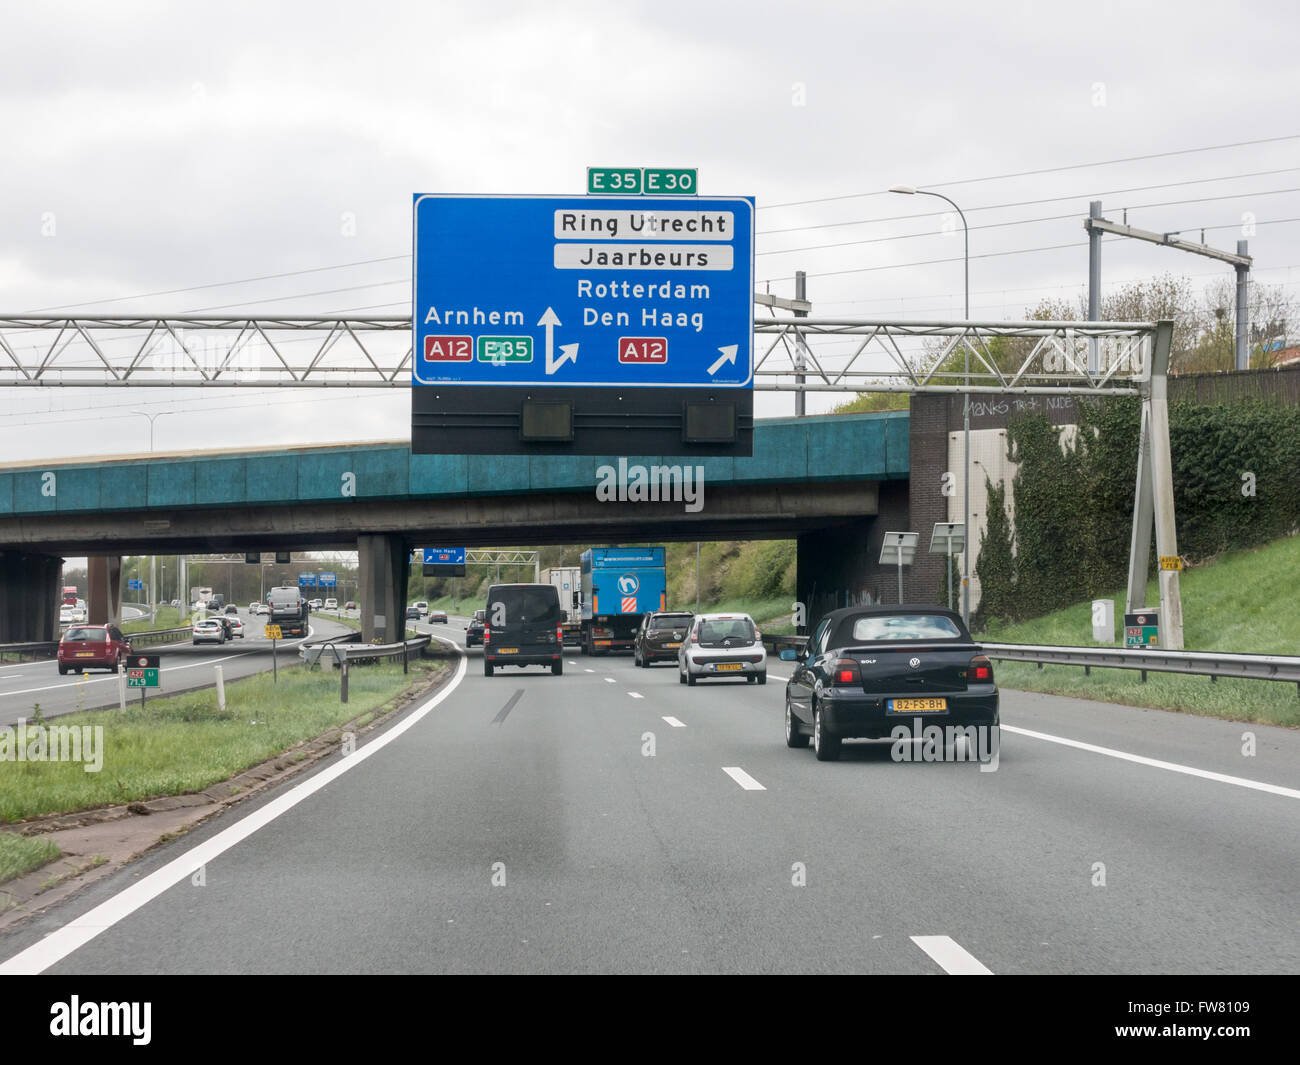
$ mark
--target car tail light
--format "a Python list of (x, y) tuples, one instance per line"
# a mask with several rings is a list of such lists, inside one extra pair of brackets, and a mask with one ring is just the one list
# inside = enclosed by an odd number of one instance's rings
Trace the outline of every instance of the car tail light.
[(562, 624), (557, 624), (556, 628), (555, 637), (557, 643), (563, 643), (563, 628)]
[(990, 661), (985, 655), (974, 656), (970, 662), (967, 675), (969, 681), (993, 682), (993, 673)]
[(834, 684), (839, 685), (853, 685), (862, 683), (859, 664), (854, 658), (840, 658), (833, 663), (831, 671)]
[(485, 644), (489, 641), (490, 637), (490, 626), (485, 623), (483, 630), (483, 639)]

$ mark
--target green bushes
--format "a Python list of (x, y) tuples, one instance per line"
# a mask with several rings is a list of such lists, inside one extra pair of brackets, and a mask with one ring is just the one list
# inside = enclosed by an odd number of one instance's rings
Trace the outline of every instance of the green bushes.
[[(976, 566), (983, 594), (976, 620), (1029, 618), (1097, 596), (1126, 582), (1141, 409), (1136, 398), (1124, 397), (1081, 407), (1080, 431), (1072, 443), (1062, 446), (1061, 431), (1040, 414), (1016, 419), (1008, 426), (1008, 454), (1019, 465), (1014, 481), (1014, 533), (1009, 531), (1004, 491), (991, 490), (989, 527), (983, 536)], [(1226, 406), (1174, 405), (1169, 412), (1179, 553), (1192, 565), (1226, 551), (1257, 546), (1293, 533), (1300, 525), (1300, 408), (1257, 403)]]

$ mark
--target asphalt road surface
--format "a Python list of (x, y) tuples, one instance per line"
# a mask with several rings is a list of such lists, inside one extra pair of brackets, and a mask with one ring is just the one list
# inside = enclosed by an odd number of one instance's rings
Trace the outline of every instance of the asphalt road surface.
[[(0, 726), (15, 724), (20, 718), (30, 720), (37, 702), (44, 717), (49, 718), (77, 710), (119, 706), (118, 676), (103, 670), (59, 676), (55, 660), (0, 665)], [(225, 681), (272, 669), (272, 644), (263, 635), (267, 617), (250, 617), (245, 609), (240, 611), (246, 635), (221, 645), (208, 643), (194, 645), (188, 640), (174, 644), (152, 644), (139, 647), (141, 654), (157, 654), (161, 660), (160, 688), (147, 690), (149, 698), (215, 685), (214, 665), (221, 664)], [(311, 629), (318, 636), (341, 635), (351, 630), (328, 617), (312, 616)], [(298, 639), (277, 641), (276, 651), (282, 664), (298, 662)], [(139, 700), (139, 690), (128, 689), (128, 699)]]
[[(680, 687), (674, 666), (634, 669), (630, 658), (566, 656), (565, 673), (506, 670), (486, 679), (474, 648), (453, 685), (358, 748), (268, 796), (239, 807), (0, 939), (9, 970), (78, 973), (478, 972), (1279, 973), (1300, 970), (1294, 879), (1300, 864), (1300, 733), (1016, 692), (1003, 692), (1004, 736), (996, 772), (971, 764), (895, 763), (888, 743), (850, 743), (835, 764), (783, 745), (783, 663), (774, 662), (765, 688), (731, 681)], [(465, 621), (425, 628), (460, 642)], [(1256, 754), (1243, 755), (1243, 733), (1254, 733)]]

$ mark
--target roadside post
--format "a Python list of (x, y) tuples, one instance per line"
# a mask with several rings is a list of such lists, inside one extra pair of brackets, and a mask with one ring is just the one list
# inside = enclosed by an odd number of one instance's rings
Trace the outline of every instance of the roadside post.
[(881, 565), (896, 564), (898, 576), (898, 603), (902, 604), (904, 596), (903, 587), (903, 565), (912, 565), (919, 539), (919, 532), (890, 532), (885, 533), (879, 561)]
[(282, 631), (279, 625), (269, 624), (265, 626), (265, 636), (272, 641), (273, 675), (273, 683), (278, 683), (277, 646), (278, 639), (282, 638)]
[(1108, 644), (1113, 644), (1115, 640), (1115, 602), (1111, 599), (1100, 599), (1092, 601), (1092, 632), (1094, 642)]
[(942, 553), (946, 555), (947, 570), (948, 608), (953, 610), (953, 587), (952, 558), (954, 553), (965, 551), (965, 525), (961, 523), (938, 522), (934, 525), (929, 553)]
[(222, 666), (218, 664), (214, 666), (219, 710), (224, 713), (226, 709), (226, 702), (224, 686)]
[(126, 683), (127, 687), (139, 688), (141, 696), (141, 708), (146, 707), (146, 689), (159, 687), (160, 655), (130, 655), (127, 660)]
[(119, 707), (123, 713), (126, 709), (126, 698), (127, 694), (126, 687), (126, 665), (119, 665), (118, 673)]

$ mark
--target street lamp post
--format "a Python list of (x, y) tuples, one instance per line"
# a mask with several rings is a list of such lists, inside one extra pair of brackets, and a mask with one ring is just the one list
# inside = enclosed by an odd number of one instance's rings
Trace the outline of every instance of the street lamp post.
[[(156, 575), (157, 558), (155, 554), (151, 554), (151, 574), (149, 592), (149, 600), (151, 623), (155, 623), (157, 614)], [(171, 412), (167, 411), (149, 412), (133, 409), (130, 413), (145, 417), (149, 420), (150, 430), (150, 454), (154, 448), (154, 423), (157, 418)]]
[[(970, 624), (970, 558), (972, 537), (970, 533), (970, 502), (969, 498), (970, 478), (970, 348), (968, 340), (963, 346), (965, 387), (963, 409), (964, 457), (963, 503), (963, 524), (968, 533), (963, 554), (962, 604), (962, 616), (965, 623)], [(893, 185), (889, 192), (908, 195), (929, 195), (942, 199), (955, 209), (962, 221), (964, 237), (964, 314), (966, 322), (970, 322), (969, 289), (969, 230), (964, 214), (954, 201), (942, 194), (905, 185)]]

